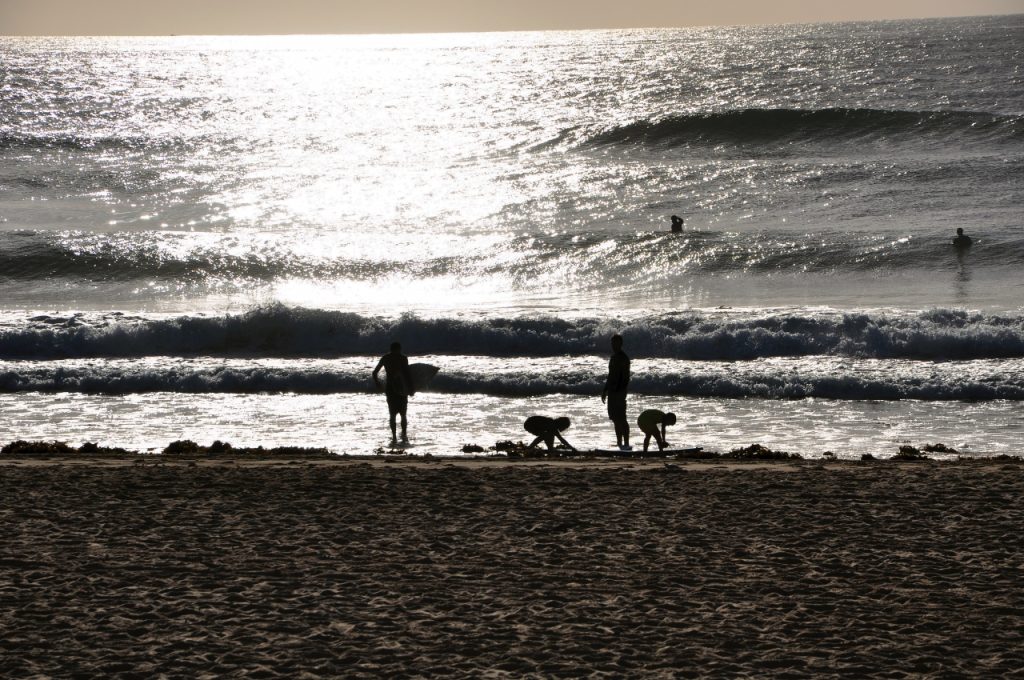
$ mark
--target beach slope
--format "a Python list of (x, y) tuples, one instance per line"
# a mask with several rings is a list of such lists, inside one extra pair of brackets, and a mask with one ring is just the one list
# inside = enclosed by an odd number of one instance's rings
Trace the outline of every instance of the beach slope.
[(776, 677), (943, 675), (1006, 677), (1024, 668), (1024, 501), (1024, 465), (1004, 463), (681, 463), (601, 461), (538, 462), (279, 460), (106, 460), (77, 457), (0, 459), (0, 667), (12, 676), (123, 675), (373, 676), (704, 676), (771, 675)]

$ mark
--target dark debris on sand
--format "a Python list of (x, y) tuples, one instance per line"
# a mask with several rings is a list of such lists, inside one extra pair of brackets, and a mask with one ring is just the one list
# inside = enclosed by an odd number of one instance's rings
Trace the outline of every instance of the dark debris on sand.
[(901, 445), (897, 454), (893, 456), (893, 460), (902, 461), (918, 461), (929, 460), (928, 456), (924, 455), (918, 448), (910, 445)]
[[(165, 447), (161, 453), (168, 456), (214, 456), (228, 454), (233, 456), (272, 457), (335, 458), (335, 455), (325, 448), (303, 447), (233, 447), (230, 443), (217, 440), (207, 447), (190, 440), (177, 440)], [(118, 447), (107, 447), (88, 442), (76, 447), (60, 441), (47, 442), (18, 440), (3, 446), (0, 450), (1, 455), (33, 455), (82, 454), (116, 456), (143, 456), (147, 454)]]
[(208, 446), (202, 446), (190, 440), (178, 440), (167, 446), (162, 453), (166, 455), (212, 455), (229, 454), (233, 456), (288, 456), (310, 458), (335, 458), (334, 454), (324, 447), (301, 447), (289, 446), (266, 448), (262, 446), (252, 447), (234, 447), (229, 443), (217, 440)]
[(0, 454), (12, 455), (29, 454), (61, 454), (72, 453), (110, 455), (129, 455), (137, 453), (118, 447), (110, 447), (100, 446), (95, 443), (85, 442), (79, 447), (69, 446), (66, 442), (56, 441), (49, 442), (17, 440), (3, 446), (0, 450)]
[(803, 457), (798, 454), (772, 450), (759, 444), (753, 444), (746, 447), (732, 450), (723, 456), (724, 458), (740, 460), (801, 460)]
[(934, 444), (929, 444), (924, 446), (923, 449), (925, 452), (929, 452), (953, 454), (958, 454), (957, 450), (942, 443), (938, 443)]
[(725, 453), (721, 453), (699, 449), (668, 453), (656, 450), (645, 452), (638, 450), (620, 452), (590, 451), (575, 451), (562, 447), (557, 447), (553, 450), (530, 448), (522, 441), (516, 442), (509, 440), (497, 442), (490, 450), (504, 454), (513, 459), (524, 458), (606, 457), (611, 456), (630, 458), (671, 458), (681, 460), (713, 460), (718, 459), (751, 461), (756, 460), (803, 460), (802, 456), (798, 454), (772, 450), (760, 444), (754, 444)]

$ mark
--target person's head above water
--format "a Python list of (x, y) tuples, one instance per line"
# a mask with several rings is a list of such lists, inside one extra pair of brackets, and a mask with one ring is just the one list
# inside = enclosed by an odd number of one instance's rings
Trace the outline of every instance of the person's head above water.
[(396, 354), (401, 353), (401, 343), (396, 341), (391, 343), (390, 348), (391, 352)]
[(616, 334), (611, 337), (611, 344), (613, 351), (620, 351), (623, 345), (623, 340), (622, 335)]
[(963, 234), (963, 228), (957, 228), (956, 232), (958, 236), (962, 236)]

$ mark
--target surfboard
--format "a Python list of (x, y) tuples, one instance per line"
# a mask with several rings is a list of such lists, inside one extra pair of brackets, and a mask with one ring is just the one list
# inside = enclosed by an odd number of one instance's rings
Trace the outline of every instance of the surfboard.
[(431, 380), (436, 376), (440, 369), (438, 367), (424, 363), (413, 363), (408, 366), (400, 392), (408, 396), (413, 396), (416, 392), (426, 388)]
[(622, 451), (618, 449), (596, 449), (589, 453), (596, 456), (613, 457), (673, 457), (677, 456), (697, 453), (703, 450), (702, 447), (680, 448), (667, 449), (660, 451), (655, 447), (644, 453), (641, 447), (637, 447), (630, 451)]

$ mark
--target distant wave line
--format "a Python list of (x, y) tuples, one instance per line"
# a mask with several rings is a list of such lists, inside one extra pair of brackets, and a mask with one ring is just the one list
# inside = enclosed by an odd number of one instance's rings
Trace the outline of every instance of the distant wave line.
[[(522, 236), (512, 238), (497, 249), (473, 251), (418, 260), (387, 260), (301, 253), (271, 243), (240, 243), (236, 238), (190, 243), (187, 235), (148, 232), (96, 235), (41, 231), (0, 232), (0, 280), (27, 282), (63, 277), (94, 282), (108, 282), (161, 279), (177, 282), (270, 282), (287, 278), (367, 281), (395, 275), (419, 280), (456, 274), (463, 280), (484, 280), (494, 276), (527, 290), (553, 263), (571, 262), (564, 273), (586, 285), (599, 272), (601, 284), (657, 261), (665, 279), (693, 273), (746, 272), (750, 273), (899, 271), (921, 265), (955, 264), (948, 238), (905, 238), (838, 232), (799, 235), (765, 232), (740, 236), (726, 231), (691, 231), (678, 235), (653, 232), (610, 235), (593, 232), (574, 233), (571, 239), (553, 239)], [(1024, 264), (1024, 242), (987, 235), (980, 240), (969, 260), (974, 267)]]
[[(695, 113), (658, 119), (648, 119), (611, 127), (594, 133), (580, 141), (585, 145), (600, 146), (630, 144), (682, 145), (687, 144), (756, 143), (773, 141), (834, 143), (839, 140), (861, 141), (871, 138), (881, 139), (899, 135), (972, 135), (978, 138), (987, 136), (1000, 140), (1024, 141), (1024, 116), (968, 111), (915, 111), (862, 108), (789, 109), (773, 108), (752, 108), (709, 113)], [(566, 131), (559, 140), (552, 140), (552, 145), (576, 136), (581, 132), (576, 129)]]

